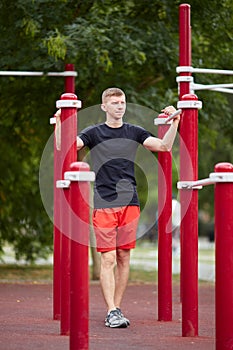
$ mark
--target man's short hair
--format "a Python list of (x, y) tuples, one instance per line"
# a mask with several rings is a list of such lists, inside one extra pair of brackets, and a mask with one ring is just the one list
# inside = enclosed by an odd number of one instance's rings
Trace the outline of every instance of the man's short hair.
[(109, 88), (103, 91), (102, 96), (102, 102), (104, 103), (109, 97), (116, 96), (121, 96), (126, 94), (121, 89), (114, 87), (111, 88)]

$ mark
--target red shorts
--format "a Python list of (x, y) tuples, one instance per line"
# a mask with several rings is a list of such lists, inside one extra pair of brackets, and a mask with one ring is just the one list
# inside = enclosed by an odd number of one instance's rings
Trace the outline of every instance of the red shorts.
[(121, 207), (113, 208), (95, 209), (93, 212), (93, 225), (96, 237), (96, 244), (98, 252), (104, 252), (113, 250), (118, 249), (131, 249), (135, 248), (136, 242), (136, 235), (137, 229), (140, 213), (140, 208), (137, 206), (123, 206)]

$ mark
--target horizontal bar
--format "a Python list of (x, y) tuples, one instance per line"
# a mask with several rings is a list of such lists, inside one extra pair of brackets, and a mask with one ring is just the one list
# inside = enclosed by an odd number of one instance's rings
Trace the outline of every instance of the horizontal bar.
[(195, 68), (191, 66), (180, 66), (176, 68), (176, 72), (179, 73), (183, 73), (187, 72), (192, 73), (199, 73), (216, 74), (229, 75), (233, 75), (233, 70), (229, 70), (213, 69), (199, 68)]
[(166, 118), (155, 118), (154, 121), (154, 125), (163, 125), (167, 124), (179, 114), (183, 113), (182, 112), (182, 111), (183, 110), (179, 109), (177, 110), (168, 117)]
[(181, 181), (177, 182), (177, 188), (180, 189), (202, 189), (203, 186), (210, 185), (215, 183), (216, 182), (210, 179), (211, 178), (207, 178), (205, 179), (194, 181)]
[(60, 77), (75, 76), (77, 76), (77, 72), (73, 71), (55, 72), (47, 72), (49, 73), (42, 72), (24, 71), (0, 71), (0, 76), (43, 76), (43, 75)]
[(221, 87), (223, 85), (232, 85), (233, 88), (233, 84), (222, 84), (210, 85), (194, 84), (191, 83), (190, 89), (195, 91), (198, 90), (209, 90), (221, 92), (228, 93), (232, 94), (233, 93), (233, 89)]
[(183, 110), (179, 109), (177, 110), (168, 117), (166, 118), (165, 123), (167, 123), (176, 117), (177, 115), (182, 113), (182, 111)]
[(219, 87), (220, 88), (233, 88), (233, 83), (223, 84), (211, 84), (207, 85), (195, 83), (191, 84), (191, 85), (195, 90), (199, 89), (198, 90), (209, 88), (207, 89), (214, 89)]
[(200, 189), (204, 186), (219, 183), (233, 183), (233, 172), (213, 172), (215, 173), (210, 173), (209, 178), (199, 180), (195, 181), (181, 181), (177, 182), (177, 188), (180, 189)]

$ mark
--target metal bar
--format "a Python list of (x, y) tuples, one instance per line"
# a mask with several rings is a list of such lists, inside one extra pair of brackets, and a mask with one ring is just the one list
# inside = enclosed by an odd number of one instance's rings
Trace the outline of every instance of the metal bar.
[(209, 178), (204, 179), (195, 181), (179, 181), (177, 184), (177, 188), (180, 189), (200, 189), (204, 186), (213, 184), (217, 181), (215, 181)]
[(183, 72), (192, 73), (199, 73), (214, 74), (229, 75), (233, 75), (233, 70), (228, 70), (214, 69), (196, 68), (195, 68), (191, 66), (180, 66), (176, 68), (177, 73), (185, 73)]
[(180, 189), (199, 189), (205, 186), (218, 183), (228, 183), (233, 182), (233, 174), (229, 172), (219, 172), (215, 173), (211, 173), (209, 174), (209, 178), (202, 179), (194, 181), (181, 181), (177, 182), (177, 188)]
[(194, 84), (196, 83), (192, 84), (191, 82), (191, 89), (195, 91), (196, 90), (209, 90), (221, 92), (228, 93), (232, 94), (233, 93), (233, 89), (219, 87), (217, 86), (223, 85), (225, 84), (219, 84), (215, 85), (216, 87), (211, 86), (213, 85), (207, 86), (209, 85)]
[(224, 88), (233, 88), (233, 83), (223, 84), (213, 84), (205, 85), (196, 83), (192, 83), (194, 84), (191, 84), (194, 89), (197, 90), (207, 89)]
[(42, 76), (44, 75), (58, 77), (77, 76), (77, 72), (73, 71), (55, 72), (47, 72), (49, 73), (41, 72), (23, 71), (0, 71), (0, 76)]
[(167, 118), (166, 117), (165, 124), (172, 120), (173, 119), (179, 114), (183, 111), (180, 109), (179, 109), (176, 111)]

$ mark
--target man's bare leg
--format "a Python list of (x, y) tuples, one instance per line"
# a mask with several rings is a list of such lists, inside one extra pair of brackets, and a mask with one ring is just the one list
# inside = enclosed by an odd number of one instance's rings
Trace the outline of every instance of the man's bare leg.
[(112, 310), (116, 309), (116, 307), (114, 302), (115, 288), (115, 284), (114, 269), (116, 261), (116, 251), (114, 250), (115, 251), (105, 252), (101, 253), (101, 262), (100, 277), (100, 281), (104, 298), (109, 312)]
[(124, 250), (118, 249), (116, 252), (116, 257), (117, 263), (115, 273), (115, 289), (114, 302), (116, 307), (120, 309), (121, 302), (128, 283), (129, 274), (130, 262), (130, 250)]

